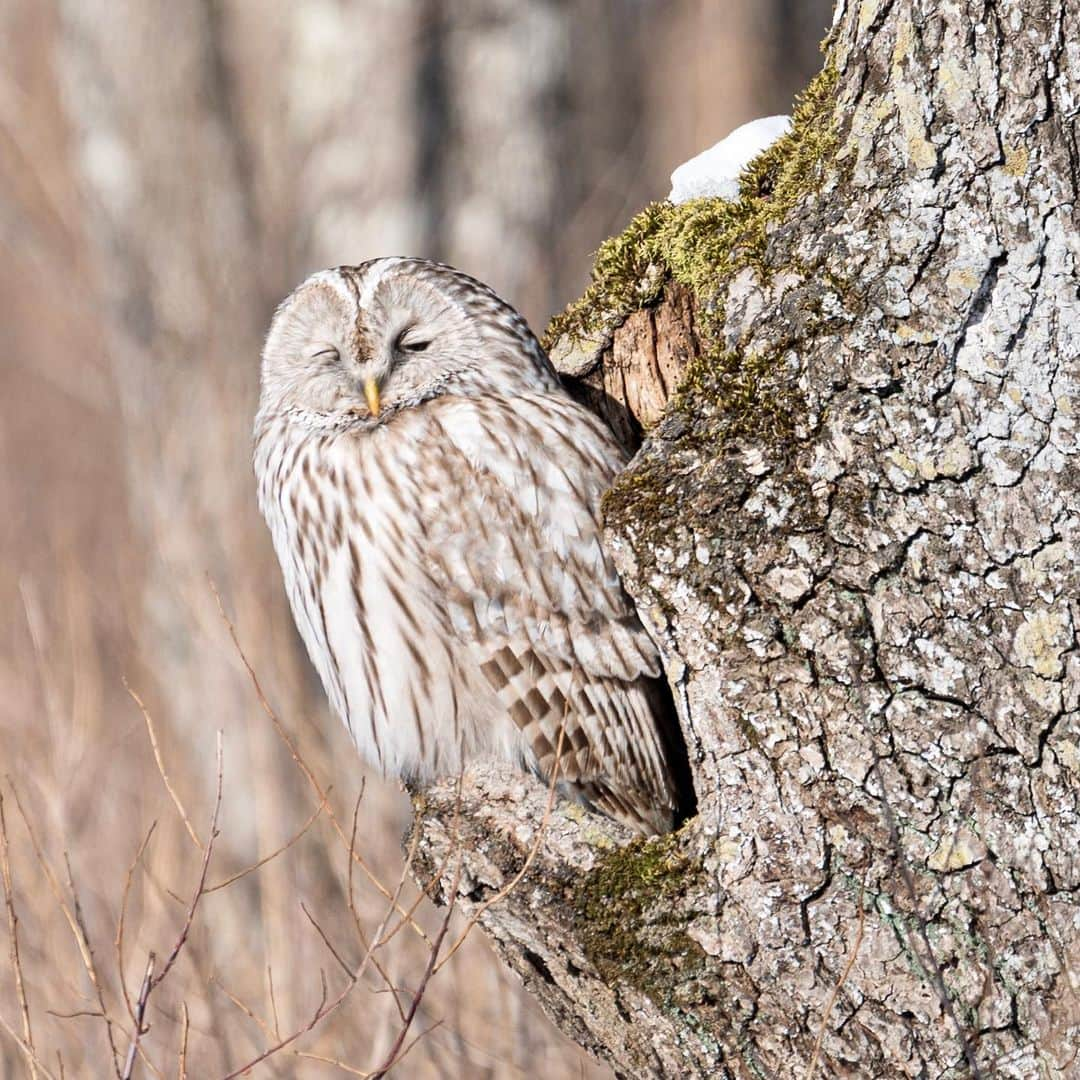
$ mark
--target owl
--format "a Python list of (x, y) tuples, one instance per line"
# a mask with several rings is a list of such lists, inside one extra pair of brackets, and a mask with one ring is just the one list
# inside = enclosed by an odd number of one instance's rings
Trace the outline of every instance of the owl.
[(602, 422), (571, 398), (523, 318), (484, 284), (448, 266), (413, 258), (385, 258), (315, 273), (277, 308), (264, 347), (253, 453), (260, 507), (271, 531), (295, 621), (332, 704), (363, 755), (384, 773), (419, 785), (480, 759), (509, 761), (548, 780), (556, 769), (561, 792), (648, 835), (670, 830), (686, 809), (685, 756), (656, 647), (644, 630), (601, 542), (599, 503), (626, 457)]

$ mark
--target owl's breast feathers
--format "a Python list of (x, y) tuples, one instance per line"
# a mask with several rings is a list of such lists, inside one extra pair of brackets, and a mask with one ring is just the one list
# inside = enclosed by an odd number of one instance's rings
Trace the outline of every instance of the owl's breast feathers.
[(318, 434), (281, 431), (260, 440), (256, 453), (261, 505), (271, 527), (297, 624), (332, 701), (367, 757), (388, 772), (422, 779), (453, 772), (473, 757), (494, 756), (519, 762), (549, 778), (561, 737), (560, 783), (570, 793), (642, 832), (670, 830), (679, 806), (672, 760), (674, 718), (655, 645), (644, 631), (601, 543), (599, 500), (624, 462), (621, 452), (599, 420), (558, 391), (482, 397), (438, 397), (371, 430)]

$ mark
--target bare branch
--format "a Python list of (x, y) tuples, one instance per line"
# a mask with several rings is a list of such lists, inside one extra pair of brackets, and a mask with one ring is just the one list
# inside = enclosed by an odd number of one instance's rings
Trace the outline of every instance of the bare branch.
[(173, 787), (166, 769), (156, 736), (150, 712), (140, 697), (130, 686), (125, 676), (122, 681), (125, 688), (142, 713), (159, 773), (168, 793), (172, 800), (181, 818), (190, 837), (198, 849), (203, 850), (203, 845), (199, 838), (177, 793)]
[[(429, 896), (432, 888), (441, 878), (452, 856), (448, 851), (446, 857), (432, 874), (427, 883), (420, 890), (416, 898), (408, 910), (408, 915), (412, 916), (425, 898)], [(403, 878), (408, 875), (411, 870), (419, 844), (421, 835), (420, 830), (414, 830), (405, 861)], [(401, 918), (380, 943), (383, 947), (393, 939), (406, 923), (406, 918)], [(457, 809), (460, 810), (461, 791), (459, 786)], [(350, 907), (352, 907), (352, 897), (350, 891)], [(353, 908), (354, 920), (357, 915)]]
[(271, 967), (268, 965), (266, 970), (267, 974), (268, 992), (274, 1024), (274, 1033), (275, 1037), (280, 1039), (280, 1025), (276, 1000), (272, 971)]
[[(179, 934), (161, 969), (155, 974), (156, 954), (151, 950), (137, 999), (132, 1004), (124, 979), (123, 944), (127, 901), (135, 868), (140, 861), (153, 831), (152, 826), (127, 872), (115, 942), (123, 992), (134, 1026), (120, 1080), (130, 1080), (136, 1056), (142, 1054), (141, 1041), (149, 1029), (145, 1021), (151, 995), (169, 974), (180, 955), (188, 939), (199, 903), (206, 892), (206, 880), (216, 838), (219, 834), (218, 825), (223, 793), (223, 733), (219, 730), (217, 734), (216, 767), (216, 795), (205, 846), (201, 845), (203, 853), (199, 878)], [(185, 1019), (184, 1044), (186, 1056), (186, 1023)]]
[(460, 851), (451, 888), (451, 897), (446, 915), (431, 949), (427, 965), (421, 980), (414, 994), (404, 1022), (397, 1038), (385, 1060), (371, 1075), (371, 1080), (381, 1080), (411, 1046), (401, 1050), (431, 977), (442, 966), (438, 962), (440, 948), (449, 928), (451, 918), (453, 913), (462, 866), (463, 855)]
[(368, 1072), (349, 1065), (339, 1059), (333, 1058), (307, 1051), (295, 1051), (294, 1053), (297, 1058), (313, 1061), (323, 1064), (330, 1065), (349, 1075), (359, 1077), (365, 1080), (370, 1076)]
[[(208, 579), (216, 600), (220, 614), (227, 628), (234, 646), (251, 682), (258, 701), (265, 715), (269, 718), (277, 733), (285, 744), (292, 758), (318, 797), (319, 805), (326, 805), (328, 815), (342, 843), (348, 845), (348, 840), (328, 800), (328, 795), (303, 757), (263, 692), (260, 682), (240, 643), (235, 626), (227, 614), (220, 594), (214, 582)], [(390, 899), (391, 893), (358, 852), (352, 849), (352, 856), (370, 881), (385, 899)], [(431, 944), (429, 937), (420, 925), (409, 916), (409, 925), (427, 944)]]
[[(279, 1040), (242, 1066), (226, 1075), (222, 1080), (232, 1080), (246, 1074), (255, 1066), (281, 1051), (312, 1030), (326, 1017), (336, 1010), (345, 1000), (356, 984), (356, 978), (351, 978), (337, 996), (331, 1000), (327, 1000), (324, 986), (324, 995), (318, 1007), (308, 1022), (288, 1036)], [(245, 1009), (254, 1018), (254, 1014)]]
[(0, 791), (0, 875), (4, 890), (9, 936), (9, 954), (22, 1021), (23, 1041), (29, 1052), (28, 1062), (33, 1080), (37, 1080), (38, 1072), (30, 1016), (19, 951), (18, 922), (14, 901), (14, 888), (9, 856), (9, 844), (4, 813), (3, 795)]
[(186, 943), (200, 901), (206, 892), (206, 880), (215, 840), (218, 835), (218, 824), (223, 792), (223, 732), (219, 730), (217, 734), (217, 783), (214, 809), (211, 818), (207, 843), (205, 849), (198, 883), (190, 904), (184, 924), (176, 941), (159, 974), (153, 977), (150, 988), (151, 992), (167, 977)]
[(326, 933), (305, 905), (301, 902), (300, 907), (304, 914), (323, 942), (326, 947), (348, 978), (353, 979), (353, 974), (352, 970), (349, 966), (342, 958), (329, 939)]
[(156, 820), (151, 825), (128, 868), (122, 893), (120, 909), (114, 943), (122, 995), (131, 1019), (135, 1022), (135, 1007), (126, 984), (124, 950), (127, 905), (135, 870), (142, 858), (156, 827)]
[(237, 995), (232, 992), (218, 979), (212, 978), (211, 983), (217, 986), (234, 1005), (258, 1025), (268, 1039), (272, 1037), (269, 1026)]
[(142, 1036), (149, 1031), (149, 1027), (144, 1025), (145, 1014), (150, 993), (152, 988), (154, 969), (156, 957), (152, 950), (149, 955), (147, 965), (141, 985), (134, 1012), (135, 1028), (130, 1042), (123, 1070), (121, 1076), (121, 1080), (131, 1080), (134, 1065)]
[[(353, 885), (353, 867), (355, 863), (353, 856), (355, 849), (359, 808), (367, 785), (363, 785), (354, 805), (346, 863), (347, 890), (348, 906), (358, 938), (371, 960), (372, 964), (387, 988), (393, 989), (393, 983), (388, 973), (374, 953), (379, 944), (373, 948), (366, 935), (356, 906)], [(408, 862), (400, 875), (391, 904), (391, 909), (395, 908), (408, 875)], [(406, 1014), (395, 996), (394, 1002), (402, 1021)], [(378, 932), (372, 942), (379, 942), (382, 935)], [(411, 916), (415, 906), (407, 913)]]
[(209, 894), (224, 889), (239, 880), (258, 870), (276, 858), (290, 848), (305, 835), (327, 806), (325, 802), (320, 804), (308, 819), (293, 836), (271, 853), (220, 882), (205, 888), (204, 893)]
[(74, 919), (78, 929), (76, 940), (84, 959), (84, 965), (98, 1002), (101, 1016), (104, 1020), (113, 1063), (114, 1070), (119, 1077), (119, 1053), (113, 1029), (114, 1025), (105, 1003), (104, 989), (98, 974), (77, 888), (75, 883), (68, 852), (64, 851), (64, 861), (67, 886), (72, 898)]
[(186, 1080), (187, 1072), (186, 1068), (189, 1032), (189, 1014), (186, 1002), (181, 1002), (181, 1041), (178, 1064), (177, 1080)]
[(4, 1017), (0, 1013), (0, 1027), (19, 1047), (32, 1065), (43, 1074), (46, 1080), (56, 1080), (53, 1075), (36, 1055), (32, 1047), (30, 1047)]
[[(324, 974), (320, 973), (323, 984), (323, 993), (318, 1007), (307, 1022), (285, 1037), (276, 1036), (275, 1042), (238, 1069), (226, 1075), (222, 1080), (232, 1080), (245, 1074), (256, 1065), (283, 1051), (313, 1029), (342, 1005), (363, 976), (369, 964), (373, 962), (373, 954), (383, 941), (383, 936), (393, 914), (401, 909), (398, 901), (408, 872), (403, 870), (395, 892), (387, 896), (388, 904), (379, 926), (366, 945), (364, 954), (356, 970), (347, 972), (347, 982), (335, 998), (328, 999)], [(421, 987), (421, 994), (429, 979), (441, 945), (448, 928), (453, 907), (452, 903), (436, 940), (432, 945), (432, 951)], [(226, 990), (229, 997), (266, 1032), (268, 1025)], [(313, 924), (339, 964), (346, 967), (317, 924), (312, 920)], [(414, 997), (413, 1007), (403, 1021), (406, 1033), (419, 1002)], [(349, 868), (354, 864), (350, 852)], [(457, 874), (461, 874), (459, 861)], [(400, 1038), (396, 1045), (400, 1050)]]
[(67, 881), (74, 901), (74, 911), (68, 903), (31, 825), (30, 820), (11, 777), (7, 776), (7, 780), (37, 860), (74, 938), (87, 975), (95, 992), (107, 1030), (115, 1075), (119, 1078), (120, 1072), (117, 1047), (113, 1030), (114, 1021), (106, 1005), (103, 985), (98, 973), (92, 949), (66, 854)]
[(804, 1079), (811, 1080), (815, 1074), (828, 1022), (836, 1001), (855, 963), (862, 943), (865, 925), (864, 882), (860, 887), (858, 900), (859, 912), (855, 939), (852, 944), (848, 958), (837, 984), (833, 987), (824, 1009), (821, 1023)]
[[(554, 806), (561, 763), (561, 755), (565, 734), (565, 723), (561, 724), (556, 748), (555, 763), (549, 783), (548, 795), (545, 810), (532, 845), (521, 868), (501, 890), (481, 905), (470, 917), (463, 931), (435, 970), (440, 970), (455, 954), (487, 910), (507, 896), (525, 876), (533, 862), (542, 844)], [(460, 812), (460, 795), (454, 817)]]

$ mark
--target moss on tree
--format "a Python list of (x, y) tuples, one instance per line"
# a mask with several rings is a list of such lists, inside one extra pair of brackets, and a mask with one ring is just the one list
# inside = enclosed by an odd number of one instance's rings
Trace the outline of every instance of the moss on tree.
[(612, 329), (634, 311), (658, 300), (668, 277), (689, 288), (705, 309), (714, 301), (724, 282), (744, 267), (752, 266), (765, 275), (770, 272), (766, 252), (769, 228), (785, 217), (807, 192), (820, 188), (840, 142), (832, 115), (837, 78), (836, 69), (830, 64), (812, 81), (796, 102), (791, 130), (748, 164), (741, 177), (739, 199), (699, 198), (675, 206), (667, 201), (651, 203), (636, 215), (622, 233), (605, 241), (597, 251), (590, 285), (583, 296), (550, 322), (543, 340), (549, 346), (562, 337), (587, 338)]
[(787, 434), (797, 400), (772, 378), (791, 341), (763, 354), (725, 347), (722, 340), (724, 286), (739, 272), (750, 267), (764, 280), (777, 273), (777, 260), (769, 255), (770, 236), (808, 194), (820, 189), (829, 175), (840, 143), (834, 112), (837, 71), (830, 62), (796, 101), (791, 130), (758, 156), (742, 172), (739, 199), (701, 198), (678, 204), (654, 202), (637, 214), (621, 234), (608, 240), (598, 249), (590, 285), (583, 296), (550, 322), (544, 341), (549, 348), (562, 338), (586, 341), (610, 335), (632, 312), (660, 300), (666, 282), (673, 281), (689, 289), (695, 299), (702, 350), (686, 369), (673, 408), (694, 417), (706, 406), (712, 416), (721, 416), (728, 433)]
[(699, 864), (681, 849), (678, 833), (648, 840), (638, 840), (604, 856), (580, 885), (575, 913), (586, 954), (605, 979), (623, 981), (649, 995), (658, 1004), (679, 1008), (702, 1003), (702, 981), (708, 974), (708, 956), (688, 934), (684, 906), (678, 902), (698, 884)]

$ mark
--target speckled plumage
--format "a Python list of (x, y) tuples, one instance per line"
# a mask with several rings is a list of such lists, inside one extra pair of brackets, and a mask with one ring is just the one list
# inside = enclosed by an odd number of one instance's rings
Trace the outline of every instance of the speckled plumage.
[(255, 429), (255, 459), (260, 505), (270, 527), (297, 625), (330, 698), (363, 754), (386, 773), (422, 782), (483, 757), (506, 759), (549, 777), (564, 727), (560, 777), (565, 791), (646, 833), (668, 830), (677, 811), (659, 659), (600, 544), (599, 501), (624, 459), (603, 423), (569, 398), (524, 320), (484, 285), (448, 267), (415, 259), (383, 259), (313, 275), (281, 305), (272, 323), (263, 356), (262, 393)]

